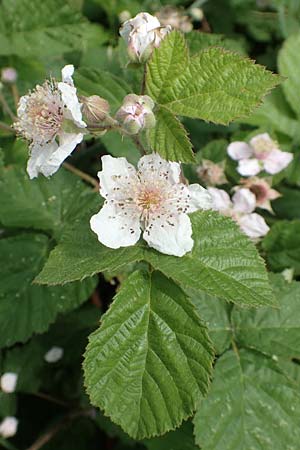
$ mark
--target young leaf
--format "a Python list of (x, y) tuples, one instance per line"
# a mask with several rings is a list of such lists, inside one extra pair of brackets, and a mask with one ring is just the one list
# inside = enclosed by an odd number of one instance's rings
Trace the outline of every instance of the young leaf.
[(193, 250), (180, 258), (163, 255), (147, 248), (144, 254), (144, 258), (168, 277), (172, 278), (184, 287), (206, 292), (211, 295), (239, 304), (252, 305), (271, 305), (275, 302), (267, 276), (263, 261), (260, 257), (253, 243), (243, 234), (232, 220), (212, 211), (196, 212), (190, 216), (192, 221), (194, 244)]
[(300, 274), (300, 220), (295, 220), (293, 221), (280, 221), (274, 224), (267, 236), (263, 239), (262, 244), (263, 249), (267, 252), (267, 260), (272, 270), (276, 271), (280, 271), (286, 268), (293, 268), (297, 274)]
[(74, 309), (87, 299), (95, 287), (95, 279), (89, 279), (82, 283), (76, 283), (63, 287), (48, 287), (32, 285), (32, 281), (40, 270), (47, 256), (49, 245), (47, 236), (27, 234), (0, 240), (0, 276), (1, 280), (0, 293), (0, 325), (1, 329), (0, 342), (0, 347), (12, 345), (16, 342), (24, 342), (34, 333), (40, 333), (46, 331), (49, 326), (56, 318), (58, 314)]
[(220, 48), (211, 47), (190, 58), (187, 52), (186, 44), (182, 34), (174, 31), (165, 38), (159, 48), (155, 49), (153, 56), (147, 66), (147, 92), (156, 102), (166, 107), (175, 114), (201, 119), (222, 124), (226, 124), (240, 117), (248, 116), (259, 104), (268, 91), (279, 83), (279, 78), (250, 60)]
[(300, 82), (299, 78), (300, 62), (300, 55), (299, 51), (300, 39), (300, 33), (291, 35), (285, 42), (283, 46), (278, 55), (278, 65), (280, 74), (287, 78), (284, 82), (282, 86), (285, 93), (286, 97), (296, 114), (300, 117), (300, 106), (299, 102)]
[(125, 282), (109, 310), (103, 317), (101, 327), (92, 334), (86, 351), (84, 365), (85, 381), (92, 403), (102, 409), (133, 438), (140, 439), (162, 434), (180, 425), (183, 420), (192, 414), (200, 397), (207, 392), (213, 355), (205, 328), (188, 298), (181, 289), (157, 271), (151, 274), (139, 271), (133, 273)]
[(300, 318), (299, 314), (300, 296), (300, 283), (295, 281), (288, 284), (280, 274), (279, 274), (271, 276), (272, 285), (274, 289), (274, 293), (278, 300), (279, 308), (261, 308), (258, 310), (243, 310), (239, 308), (235, 308), (232, 315), (232, 319), (236, 337), (239, 344), (245, 347), (250, 347), (269, 354), (291, 358), (296, 357), (300, 358), (300, 350), (299, 346), (300, 338)]
[(190, 163), (195, 161), (192, 145), (188, 137), (186, 130), (179, 120), (170, 112), (165, 108), (161, 107), (155, 112), (156, 124), (155, 128), (149, 130), (150, 144), (154, 152), (158, 152), (164, 159), (171, 161), (179, 161), (185, 163)]
[(300, 398), (298, 386), (283, 375), (273, 361), (260, 355), (241, 350), (238, 355), (232, 351), (226, 352), (216, 363), (212, 387), (208, 396), (201, 403), (194, 419), (196, 442), (204, 450), (239, 450), (243, 449), (264, 450), (275, 450), (297, 449), (299, 445), (300, 429), (297, 425), (300, 417)]

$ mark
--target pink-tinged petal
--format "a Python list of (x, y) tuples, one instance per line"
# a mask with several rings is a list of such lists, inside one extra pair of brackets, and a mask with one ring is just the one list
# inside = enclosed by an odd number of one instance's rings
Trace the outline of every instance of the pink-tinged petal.
[(70, 64), (71, 65), (68, 65), (64, 66), (61, 72), (62, 76), (62, 81), (65, 83), (67, 83), (73, 86), (74, 85), (72, 75), (73, 77), (74, 71), (74, 66)]
[(143, 171), (149, 171), (149, 176), (151, 176), (151, 172), (155, 173), (164, 178), (175, 184), (180, 182), (181, 168), (179, 163), (175, 162), (170, 162), (162, 159), (158, 153), (151, 153), (153, 154), (146, 155), (141, 158), (138, 163), (138, 170)]
[(227, 152), (230, 157), (234, 160), (239, 160), (246, 159), (250, 158), (253, 154), (253, 150), (250, 145), (244, 142), (240, 141), (235, 141), (237, 142), (232, 142), (227, 148)]
[(256, 239), (254, 238), (259, 238), (264, 236), (268, 233), (269, 229), (269, 228), (265, 221), (263, 217), (262, 218), (259, 214), (253, 213), (251, 214), (247, 214), (239, 218), (238, 221), (240, 227), (245, 234), (251, 238)]
[(122, 157), (115, 158), (109, 155), (105, 155), (101, 157), (102, 165), (102, 171), (98, 171), (98, 175), (100, 182), (100, 192), (103, 197), (106, 198), (110, 195), (115, 195), (117, 189), (121, 191), (121, 186), (123, 191), (126, 186), (136, 178), (136, 170), (133, 165), (127, 162), (126, 158)]
[(58, 82), (58, 88), (61, 93), (62, 99), (66, 107), (64, 110), (64, 118), (73, 121), (78, 127), (82, 128), (86, 128), (86, 124), (82, 119), (81, 105), (79, 102), (77, 95), (77, 91), (75, 87), (67, 83), (63, 82)]
[(263, 162), (265, 171), (270, 174), (275, 174), (281, 171), (287, 167), (293, 159), (293, 154), (288, 152), (284, 152), (280, 150), (276, 149), (273, 149), (269, 154)]
[(123, 215), (125, 214), (109, 203), (104, 205), (99, 212), (91, 217), (90, 224), (92, 231), (96, 233), (100, 242), (107, 247), (115, 249), (134, 245), (139, 239), (141, 233), (138, 215)]
[(213, 206), (213, 202), (212, 197), (207, 189), (204, 188), (198, 184), (192, 184), (188, 186), (187, 185), (188, 192), (189, 190), (190, 199), (189, 212), (193, 212), (198, 210), (200, 209), (204, 210), (211, 209)]
[(192, 229), (190, 219), (187, 214), (181, 214), (168, 220), (164, 216), (149, 223), (143, 234), (143, 237), (150, 247), (152, 247), (162, 253), (175, 256), (182, 256), (191, 250), (193, 247), (194, 242), (192, 238)]
[(219, 211), (227, 211), (231, 209), (232, 207), (232, 203), (229, 196), (227, 192), (221, 189), (216, 188), (212, 187), (210, 187), (207, 189), (212, 199), (212, 209)]
[(267, 148), (271, 148), (271, 147), (276, 145), (268, 133), (262, 133), (253, 137), (250, 141), (250, 145), (255, 148), (255, 147), (259, 142), (260, 146), (263, 141), (265, 143)]
[(235, 212), (244, 213), (250, 213), (255, 209), (256, 203), (256, 198), (254, 194), (249, 189), (245, 188), (242, 188), (235, 192), (235, 193), (232, 198), (233, 204), (233, 208)]
[(58, 144), (54, 141), (44, 145), (34, 144), (31, 148), (30, 156), (27, 163), (27, 172), (30, 178), (31, 179), (36, 178), (40, 172), (47, 177), (51, 175), (56, 172), (59, 166), (55, 167), (49, 166), (48, 161), (51, 156), (58, 148)]
[(257, 159), (243, 159), (245, 160), (240, 160), (238, 165), (237, 170), (242, 176), (253, 176), (258, 174), (262, 169)]

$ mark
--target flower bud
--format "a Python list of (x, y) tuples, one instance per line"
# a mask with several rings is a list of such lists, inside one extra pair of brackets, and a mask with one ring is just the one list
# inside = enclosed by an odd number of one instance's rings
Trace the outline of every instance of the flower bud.
[(134, 94), (128, 94), (124, 99), (123, 104), (116, 114), (116, 118), (122, 127), (125, 132), (130, 135), (138, 134), (141, 130), (145, 129), (154, 128), (156, 120), (153, 113), (154, 103), (152, 99), (148, 95), (143, 96), (139, 96)]
[(154, 48), (159, 46), (161, 41), (171, 30), (171, 26), (167, 25), (166, 27), (162, 26), (157, 18), (147, 13), (139, 13), (139, 14), (132, 19), (125, 21), (120, 28), (120, 34), (127, 44), (129, 57), (133, 62), (140, 63), (146, 62), (150, 56)]
[(16, 70), (12, 67), (5, 67), (7, 68), (3, 68), (1, 72), (1, 79), (3, 83), (12, 84), (16, 82), (17, 81), (17, 77), (18, 75)]
[(12, 416), (8, 416), (4, 418), (0, 424), (0, 436), (2, 436), (4, 438), (8, 438), (14, 436), (16, 433), (18, 425), (18, 420), (14, 417)]
[(225, 162), (215, 163), (209, 160), (203, 159), (201, 165), (197, 169), (197, 173), (200, 178), (209, 186), (214, 186), (219, 185), (226, 184), (228, 180), (227, 181), (226, 177), (224, 173), (225, 167)]
[(204, 16), (203, 11), (201, 8), (197, 8), (195, 7), (190, 9), (190, 13), (193, 19), (194, 20), (198, 21), (202, 21), (202, 20)]
[(121, 23), (122, 23), (130, 19), (131, 19), (131, 13), (127, 10), (123, 10), (125, 11), (121, 11), (118, 17), (120, 22)]
[(55, 363), (60, 360), (63, 356), (64, 351), (63, 348), (57, 346), (53, 346), (44, 356), (45, 361), (49, 363)]
[(98, 124), (105, 121), (109, 116), (110, 105), (106, 100), (96, 95), (93, 95), (89, 97), (82, 96), (80, 99), (82, 104), (82, 113), (86, 122), (89, 124)]
[(6, 393), (10, 393), (14, 392), (16, 387), (18, 375), (16, 373), (10, 372), (6, 372), (1, 376), (0, 381), (1, 390)]

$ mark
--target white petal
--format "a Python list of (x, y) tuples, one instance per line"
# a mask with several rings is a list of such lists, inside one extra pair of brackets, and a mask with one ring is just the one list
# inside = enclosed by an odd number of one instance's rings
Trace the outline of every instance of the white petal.
[(125, 157), (120, 157), (116, 158), (109, 155), (105, 155), (101, 157), (102, 165), (102, 171), (98, 171), (98, 175), (100, 182), (100, 192), (102, 196), (106, 198), (109, 194), (115, 194), (114, 189), (123, 183), (129, 183), (136, 179), (136, 170), (134, 166), (127, 161)]
[(256, 198), (255, 194), (248, 189), (246, 188), (241, 188), (234, 194), (232, 198), (234, 211), (244, 213), (250, 213), (255, 209), (256, 205)]
[(70, 155), (77, 145), (82, 141), (83, 137), (83, 133), (66, 133), (62, 132), (59, 136), (60, 143), (56, 150), (50, 154), (46, 162), (48, 175), (47, 176), (51, 175), (57, 171), (66, 158)]
[(15, 391), (16, 386), (18, 377), (17, 373), (11, 372), (6, 372), (1, 376), (0, 381), (1, 390), (6, 393), (11, 393)]
[(0, 424), (0, 436), (7, 438), (14, 436), (16, 433), (18, 425), (18, 421), (15, 417), (11, 416), (8, 416), (4, 418)]
[(64, 350), (62, 347), (54, 346), (50, 348), (50, 349), (44, 356), (45, 361), (49, 363), (55, 363), (59, 361), (63, 356), (64, 352)]
[(67, 83), (73, 86), (74, 85), (72, 75), (73, 77), (74, 71), (74, 66), (72, 65), (65, 65), (61, 72), (62, 74), (62, 81), (65, 83)]
[(260, 145), (261, 144), (261, 140), (265, 142), (267, 147), (268, 147), (271, 145), (275, 145), (274, 141), (273, 141), (268, 133), (262, 133), (253, 137), (250, 141), (250, 145), (254, 147), (254, 149), (258, 141)]
[(157, 219), (149, 223), (143, 234), (143, 238), (147, 242), (149, 246), (154, 248), (160, 252), (165, 254), (177, 256), (182, 256), (193, 248), (192, 229), (190, 219), (187, 214), (180, 214), (172, 219), (173, 226), (168, 223), (163, 216), (160, 220)]
[(180, 182), (181, 168), (180, 164), (176, 162), (171, 162), (167, 161), (160, 157), (159, 153), (151, 153), (153, 154), (146, 155), (141, 158), (138, 163), (138, 170), (143, 171), (149, 171), (151, 177), (151, 172), (153, 172), (159, 176), (164, 176), (164, 179), (167, 172), (169, 177), (167, 177), (170, 182), (175, 184)]
[(257, 238), (265, 236), (268, 232), (269, 228), (265, 221), (263, 217), (258, 214), (254, 213), (250, 214), (247, 214), (239, 218), (238, 221), (240, 227), (245, 234), (251, 238)]
[(227, 148), (227, 152), (230, 157), (234, 160), (248, 159), (249, 158), (253, 155), (253, 149), (247, 143), (240, 141), (235, 141), (237, 142), (232, 142)]
[(98, 213), (91, 217), (90, 224), (91, 228), (97, 235), (100, 242), (104, 245), (111, 248), (116, 249), (121, 247), (125, 247), (133, 245), (138, 241), (141, 233), (139, 220), (138, 216), (133, 216), (129, 214), (126, 216), (122, 212), (117, 210), (112, 204), (105, 204)]
[(238, 166), (237, 171), (243, 176), (252, 176), (256, 175), (262, 170), (258, 160), (256, 159), (242, 159), (244, 160), (240, 160)]
[(30, 156), (28, 160), (27, 167), (27, 171), (29, 175), (30, 179), (36, 178), (40, 172), (47, 177), (53, 174), (57, 170), (59, 166), (55, 167), (49, 166), (48, 161), (53, 153), (57, 150), (58, 144), (53, 140), (51, 143), (41, 146), (37, 144), (34, 144), (31, 149)]
[(189, 211), (190, 212), (196, 211), (200, 209), (206, 210), (207, 209), (211, 209), (213, 205), (213, 201), (212, 197), (207, 189), (204, 188), (198, 184), (194, 184), (187, 186), (191, 200)]
[(288, 166), (293, 159), (293, 154), (288, 152), (284, 152), (280, 150), (276, 149), (275, 149), (271, 151), (267, 157), (263, 162), (265, 171), (270, 174), (275, 174), (281, 171)]
[(211, 196), (212, 200), (212, 209), (219, 211), (226, 211), (231, 209), (232, 207), (232, 203), (229, 196), (227, 192), (221, 189), (216, 188), (212, 187), (208, 187), (208, 191)]
[(76, 88), (67, 83), (63, 82), (59, 82), (58, 87), (61, 93), (63, 102), (67, 106), (64, 110), (64, 116), (65, 118), (73, 121), (78, 127), (82, 128), (86, 128), (86, 124), (82, 119), (81, 106), (78, 99), (77, 94)]

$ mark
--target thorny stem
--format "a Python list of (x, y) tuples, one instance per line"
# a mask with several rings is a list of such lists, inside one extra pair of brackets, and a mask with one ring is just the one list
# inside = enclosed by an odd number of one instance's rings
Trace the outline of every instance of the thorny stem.
[(0, 102), (2, 105), (3, 111), (9, 115), (13, 122), (14, 121), (17, 119), (16, 117), (10, 108), (6, 100), (1, 92), (0, 93)]
[(84, 180), (93, 186), (94, 186), (95, 190), (98, 190), (99, 188), (99, 184), (97, 180), (91, 176), (84, 172), (78, 169), (72, 165), (66, 162), (64, 162), (63, 165), (66, 169), (73, 173), (77, 176)]
[(147, 68), (146, 64), (144, 65), (142, 81), (141, 86), (141, 95), (144, 95), (145, 94), (146, 82)]
[(5, 130), (3, 131), (7, 131), (11, 133), (15, 134), (15, 130), (9, 125), (3, 122), (0, 122), (0, 129)]
[(82, 416), (91, 417), (94, 410), (90, 407), (89, 409), (74, 411), (64, 416), (60, 421), (50, 428), (33, 443), (27, 450), (38, 450), (44, 446), (48, 442), (58, 433), (64, 428), (71, 422), (75, 419)]
[(147, 153), (145, 149), (138, 136), (137, 135), (133, 135), (132, 137), (131, 135), (131, 138), (134, 143), (140, 152), (142, 156), (146, 155)]

